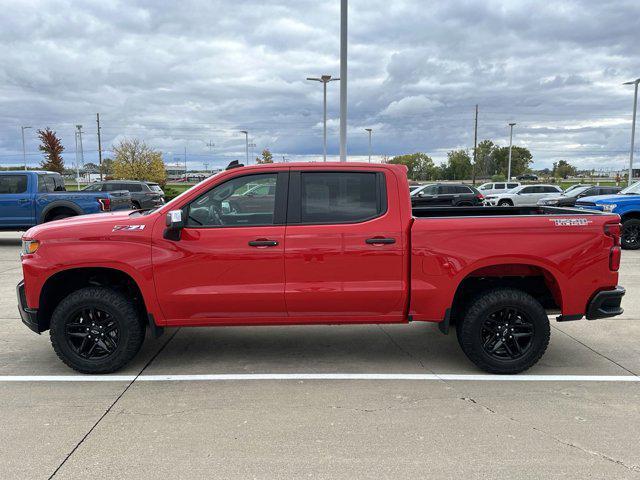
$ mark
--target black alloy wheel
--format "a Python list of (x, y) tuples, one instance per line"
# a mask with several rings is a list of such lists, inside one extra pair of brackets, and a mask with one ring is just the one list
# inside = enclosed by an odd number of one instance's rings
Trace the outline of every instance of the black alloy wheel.
[(117, 350), (120, 339), (118, 324), (116, 320), (107, 312), (98, 308), (92, 307), (81, 309), (71, 316), (65, 326), (65, 337), (68, 344), (72, 351), (80, 357), (93, 360), (99, 359), (103, 359), (113, 354)]
[(623, 225), (621, 239), (621, 244), (622, 248), (630, 250), (635, 250), (640, 249), (640, 219), (630, 219), (623, 222)]
[(516, 360), (525, 356), (531, 347), (535, 331), (534, 325), (527, 317), (526, 313), (516, 308), (505, 307), (487, 315), (482, 325), (481, 334), (483, 350), (490, 356), (499, 360)]

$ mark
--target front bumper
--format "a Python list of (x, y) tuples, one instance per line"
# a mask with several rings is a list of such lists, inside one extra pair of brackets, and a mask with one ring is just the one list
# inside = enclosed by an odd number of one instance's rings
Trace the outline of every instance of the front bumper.
[(612, 317), (622, 314), (624, 310), (620, 307), (622, 298), (626, 292), (624, 288), (618, 285), (615, 289), (601, 291), (596, 294), (590, 302), (587, 310), (586, 317), (588, 320), (592, 320)]
[(38, 320), (37, 310), (35, 309), (28, 308), (26, 300), (25, 288), (24, 281), (20, 281), (16, 288), (18, 300), (18, 306), (20, 315), (23, 323), (33, 331), (39, 334), (45, 330)]

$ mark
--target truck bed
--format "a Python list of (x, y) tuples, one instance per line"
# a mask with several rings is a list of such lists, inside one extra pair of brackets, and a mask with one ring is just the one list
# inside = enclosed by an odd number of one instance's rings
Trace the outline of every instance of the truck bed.
[(570, 208), (539, 206), (510, 206), (506, 207), (498, 206), (480, 206), (476, 207), (413, 207), (412, 212), (413, 216), (418, 219), (423, 218), (462, 217), (492, 217), (515, 216), (556, 215), (585, 215), (600, 214), (601, 212)]

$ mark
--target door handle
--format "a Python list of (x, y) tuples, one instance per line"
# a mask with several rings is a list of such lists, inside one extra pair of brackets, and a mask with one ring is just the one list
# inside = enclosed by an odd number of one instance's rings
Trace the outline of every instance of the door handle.
[(18, 202), (20, 204), (25, 204), (30, 202), (30, 200), (25, 198), (21, 199), (19, 199)]
[(258, 239), (260, 240), (250, 241), (249, 240), (248, 245), (254, 247), (270, 247), (277, 246), (278, 242), (274, 240)]
[(366, 243), (371, 245), (382, 244), (393, 244), (397, 241), (393, 238), (370, 238), (365, 240)]

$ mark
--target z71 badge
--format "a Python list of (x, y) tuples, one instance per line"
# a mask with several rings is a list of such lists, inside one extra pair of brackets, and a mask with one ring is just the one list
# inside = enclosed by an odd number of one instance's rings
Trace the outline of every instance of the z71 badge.
[(115, 226), (114, 226), (112, 231), (114, 232), (119, 231), (139, 231), (144, 230), (145, 226), (146, 225), (117, 225)]
[(548, 219), (553, 222), (554, 222), (556, 227), (577, 226), (586, 226), (594, 222), (585, 218), (558, 218), (554, 219)]

